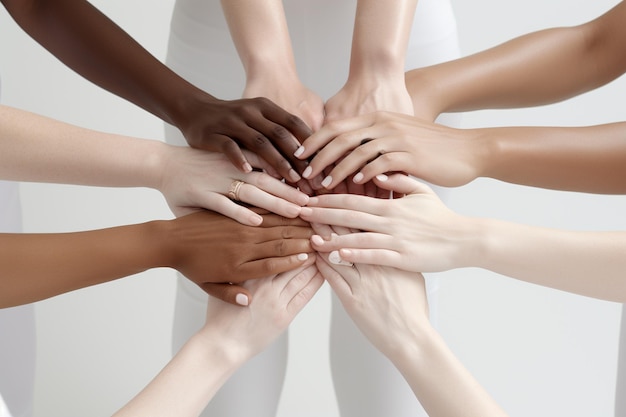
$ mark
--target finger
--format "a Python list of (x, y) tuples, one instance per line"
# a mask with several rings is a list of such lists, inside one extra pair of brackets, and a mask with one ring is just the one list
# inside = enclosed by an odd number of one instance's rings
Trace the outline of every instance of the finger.
[(284, 291), (287, 296), (291, 295), (290, 300), (287, 306), (287, 310), (294, 316), (304, 308), (325, 282), (322, 276), (314, 265), (302, 272), (295, 277), (289, 282), (288, 286)]
[(398, 173), (388, 176), (378, 176), (373, 179), (376, 184), (377, 185), (382, 188), (400, 194), (434, 194), (434, 191), (427, 185), (412, 178), (407, 175)]
[(330, 239), (333, 233), (332, 229), (329, 225), (322, 223), (316, 223), (312, 222), (311, 225), (312, 230), (315, 234), (320, 236), (324, 239)]
[(388, 208), (389, 201), (364, 196), (347, 194), (326, 194), (318, 196), (311, 197), (307, 206), (301, 209), (301, 216), (303, 218), (302, 214), (309, 212), (304, 208), (332, 208), (348, 210), (380, 215), (384, 209)]
[(343, 261), (355, 264), (364, 264), (388, 266), (404, 269), (402, 255), (398, 252), (393, 250), (380, 248), (376, 249), (365, 249), (345, 248), (339, 250), (339, 256)]
[(260, 226), (264, 220), (262, 216), (256, 213), (252, 210), (234, 202), (225, 196), (217, 193), (209, 193), (209, 195), (205, 196), (204, 201), (200, 201), (203, 207), (221, 214), (247, 226)]
[(333, 251), (337, 251), (344, 248), (357, 249), (395, 248), (394, 237), (387, 234), (370, 232), (359, 232), (340, 235), (338, 234), (331, 235), (331, 237), (326, 239), (318, 234), (311, 235), (311, 243), (314, 250), (327, 253)]
[(288, 112), (269, 100), (266, 99), (267, 102), (263, 104), (262, 109), (263, 115), (268, 119), (277, 124), (285, 128), (295, 137), (296, 141), (291, 140), (297, 143), (295, 149), (289, 155), (293, 154), (300, 144), (306, 140), (313, 133), (310, 127), (300, 118), (295, 115)]
[(400, 171), (407, 172), (416, 173), (416, 162), (408, 152), (388, 152), (372, 160), (360, 169), (360, 171), (355, 175), (358, 183), (361, 183), (372, 180), (377, 175), (392, 172), (396, 172)]
[(307, 205), (309, 197), (306, 193), (301, 191), (294, 187), (282, 181), (276, 179), (264, 173), (254, 172), (247, 176), (248, 183), (252, 184), (264, 191), (272, 195), (293, 203), (299, 206)]
[(263, 220), (262, 226), (266, 228), (282, 227), (287, 226), (309, 228), (309, 222), (300, 218), (287, 218), (283, 216), (278, 215), (269, 213), (270, 214), (262, 214), (261, 216)]
[(211, 151), (219, 152), (225, 155), (230, 160), (233, 165), (243, 172), (246, 173), (251, 171), (251, 166), (244, 155), (238, 144), (230, 137), (218, 134), (211, 134), (204, 137), (199, 148)]
[(249, 262), (258, 260), (302, 254), (310, 254), (314, 253), (309, 236), (308, 238), (288, 239), (283, 239), (271, 241), (268, 241), (256, 244), (253, 252), (248, 254)]
[(364, 185), (355, 183), (352, 178), (347, 178), (345, 182), (347, 187), (347, 190), (348, 194), (359, 195), (365, 196), (365, 187)]
[(318, 259), (316, 265), (320, 273), (323, 277), (326, 280), (342, 302), (345, 298), (350, 296), (353, 294), (352, 289), (348, 281), (343, 276), (330, 266), (322, 256), (318, 256)]
[(301, 208), (301, 206), (290, 202), (270, 194), (260, 189), (254, 185), (246, 183), (239, 188), (238, 196), (241, 201), (252, 205), (258, 207), (266, 209), (272, 212), (288, 218), (294, 218), (298, 216)]
[(211, 296), (215, 297), (231, 304), (243, 306), (248, 306), (251, 300), (251, 295), (249, 291), (241, 286), (235, 284), (223, 283), (204, 283), (199, 285), (205, 292)]
[(304, 265), (310, 264), (314, 262), (315, 256), (311, 254), (301, 253), (301, 254), (279, 257), (268, 258), (247, 262), (239, 267), (238, 270), (241, 273), (242, 279), (249, 279), (246, 277), (254, 277), (267, 276), (282, 273)]
[[(341, 134), (371, 125), (371, 116), (367, 115), (366, 116), (354, 117), (341, 120), (337, 120), (327, 123), (303, 142), (302, 147), (298, 148), (296, 156), (301, 159), (309, 158), (329, 143), (335, 138)], [(319, 167), (320, 171), (323, 167)]]
[[(360, 139), (356, 138), (354, 144), (342, 154), (333, 154), (327, 157), (325, 152), (333, 146), (335, 142), (331, 143), (318, 154), (310, 164), (314, 167), (320, 157), (329, 158), (332, 157), (332, 162), (337, 161), (336, 164), (326, 178), (324, 178), (323, 184), (326, 188), (331, 189), (338, 183), (344, 180), (351, 174), (356, 173), (370, 161), (378, 157), (382, 154), (386, 152), (382, 147), (384, 142), (370, 139)], [(360, 183), (360, 178), (357, 177), (356, 183)]]

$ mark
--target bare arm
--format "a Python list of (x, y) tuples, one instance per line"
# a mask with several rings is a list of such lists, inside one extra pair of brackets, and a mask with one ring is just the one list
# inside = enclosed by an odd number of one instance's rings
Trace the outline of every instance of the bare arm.
[[(161, 221), (82, 232), (41, 234), (0, 234), (0, 263), (2, 270), (0, 285), (0, 308), (33, 302), (77, 289), (110, 281), (157, 267), (175, 268), (210, 294), (234, 303), (243, 304), (237, 295), (250, 296), (241, 286), (220, 283), (237, 283), (293, 269), (303, 264), (311, 251), (309, 241), (312, 232), (307, 224), (299, 220), (290, 220), (274, 215), (264, 214), (264, 227), (245, 226), (214, 212), (202, 211), (173, 220)], [(236, 241), (231, 236), (239, 236)]]
[(433, 120), (441, 112), (465, 111), (487, 108), (502, 108), (525, 107), (557, 102), (596, 88), (609, 82), (626, 72), (626, 57), (623, 52), (626, 44), (626, 28), (623, 23), (626, 18), (626, 3), (622, 2), (600, 17), (579, 26), (554, 28), (531, 33), (482, 52), (463, 58), (427, 68), (407, 72), (407, 83), (417, 115)]
[(601, 299), (620, 302), (626, 302), (626, 280), (623, 273), (626, 268), (626, 231), (607, 232), (567, 231), (513, 224), (497, 220), (464, 217), (448, 210), (429, 187), (403, 175), (397, 174), (384, 181), (376, 179), (377, 185), (407, 196), (389, 201), (362, 196), (326, 195), (313, 198), (311, 204), (315, 207), (302, 209), (302, 217), (309, 222), (320, 222), (368, 232), (334, 236), (326, 242), (315, 236), (313, 240), (315, 250), (327, 252), (338, 250), (341, 259), (349, 262), (391, 266), (410, 271), (435, 272), (465, 267), (480, 267), (527, 282)]
[(180, 129), (192, 147), (222, 152), (243, 172), (249, 172), (251, 168), (240, 148), (245, 148), (260, 155), (284, 177), (289, 179), (291, 164), (280, 154), (279, 149), (289, 156), (295, 150), (293, 137), (304, 140), (310, 133), (310, 129), (298, 118), (286, 112), (268, 100), (246, 100), (222, 101), (188, 83), (160, 62), (113, 22), (88, 2), (83, 0), (1, 0), (4, 5), (15, 20), (27, 33), (73, 70), (103, 88), (130, 101)]
[(213, 396), (235, 370), (256, 354), (261, 351), (281, 334), (301, 310), (313, 297), (324, 281), (310, 261), (308, 266), (281, 274), (260, 279), (246, 286), (256, 299), (247, 310), (224, 304), (218, 300), (210, 300), (207, 310), (207, 321), (204, 327), (192, 337), (158, 375), (134, 398), (113, 416), (152, 417), (164, 416), (195, 417), (199, 415)]

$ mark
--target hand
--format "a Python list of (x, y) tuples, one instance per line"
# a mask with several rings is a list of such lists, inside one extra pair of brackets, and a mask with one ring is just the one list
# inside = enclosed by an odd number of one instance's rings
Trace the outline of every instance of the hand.
[[(428, 324), (428, 308), (424, 280), (421, 274), (402, 271), (394, 268), (373, 265), (355, 264), (351, 266), (336, 265), (328, 261), (327, 256), (318, 256), (316, 264), (323, 277), (327, 280), (351, 318), (372, 344), (384, 354), (391, 357), (394, 350), (411, 343), (410, 337)], [(333, 228), (331, 232), (337, 232), (341, 236), (349, 231), (342, 228)], [(324, 234), (322, 230), (316, 227), (316, 232)]]
[(477, 131), (456, 129), (422, 121), (412, 116), (383, 112), (377, 112), (327, 124), (311, 136), (296, 153), (299, 158), (306, 159), (318, 152), (312, 160), (303, 177), (316, 176), (336, 160), (342, 159), (322, 182), (325, 187), (331, 189), (350, 175), (354, 174), (354, 182), (361, 184), (368, 182), (376, 175), (391, 172), (404, 172), (441, 186), (458, 186), (466, 184), (477, 178), (481, 170), (482, 142), (473, 134)]
[[(282, 73), (277, 77), (279, 72), (270, 68), (248, 79), (244, 93), (244, 97), (266, 97), (303, 120), (315, 131), (321, 127), (324, 119), (324, 102), (318, 95), (303, 85), (296, 75), (290, 77)], [(301, 181), (297, 183), (303, 191), (310, 193), (314, 190), (321, 188), (321, 178), (312, 178), (312, 182)], [(308, 162), (294, 157), (293, 152), (288, 154), (293, 165), (298, 169), (298, 173), (302, 174), (306, 169)], [(296, 149), (301, 145), (302, 141), (296, 143)]]
[(387, 199), (377, 199), (363, 196), (330, 194), (311, 198), (309, 206), (302, 209), (300, 217), (312, 223), (323, 223), (335, 226), (341, 226), (363, 231), (339, 236), (333, 236), (328, 241), (319, 236), (312, 236), (313, 248), (320, 252), (329, 252), (338, 250), (341, 259), (348, 262), (390, 266), (408, 271), (421, 272), (437, 272), (467, 266), (468, 260), (477, 255), (476, 248), (466, 247), (472, 244), (479, 232), (472, 227), (472, 223), (448, 209), (430, 188), (404, 175), (396, 174), (383, 181), (376, 177), (375, 182), (380, 187), (407, 196), (391, 200)]
[[(216, 211), (247, 225), (259, 225), (263, 218), (256, 213), (228, 198), (228, 192), (234, 180), (244, 181), (237, 195), (242, 202), (291, 218), (297, 217), (301, 206), (306, 204), (309, 196), (265, 173), (255, 171), (245, 174), (236, 169), (225, 156), (219, 153), (202, 151), (185, 147), (170, 146), (160, 167), (161, 178), (159, 190), (163, 193), (170, 207), (177, 216), (185, 215), (202, 208)], [(255, 168), (272, 169), (256, 155), (243, 151), (247, 158)]]
[(243, 225), (229, 218), (213, 212), (203, 211), (169, 221), (163, 222), (162, 257), (166, 265), (176, 269), (211, 295), (232, 303), (246, 305), (250, 299), (250, 293), (240, 286), (231, 284), (292, 270), (304, 264), (313, 252), (309, 240), (313, 233), (308, 224), (299, 219), (288, 219), (272, 214), (264, 213), (262, 227), (255, 227)]
[(324, 282), (314, 263), (314, 257), (311, 257), (305, 264), (296, 269), (276, 275), (255, 280), (244, 283), (245, 288), (253, 294), (255, 300), (245, 309), (230, 305), (216, 299), (209, 299), (207, 310), (207, 321), (200, 334), (210, 342), (219, 339), (229, 346), (232, 353), (239, 355), (241, 363), (264, 349), (282, 333), (301, 310), (313, 297)]
[(378, 111), (389, 111), (413, 115), (413, 109), (411, 100), (404, 83), (404, 77), (386, 77), (378, 75), (371, 76), (351, 77), (340, 91), (328, 100), (325, 106), (326, 115), (325, 124), (329, 122)]
[(250, 172), (252, 167), (241, 149), (246, 149), (262, 158), (284, 178), (294, 183), (300, 180), (300, 176), (288, 160), (290, 159), (302, 169), (302, 162), (294, 159), (292, 155), (302, 141), (311, 134), (311, 130), (301, 119), (287, 112), (266, 98), (243, 99), (228, 101), (202, 96), (187, 105), (188, 109), (176, 124), (183, 134), (191, 147), (224, 153), (235, 166), (243, 172)]

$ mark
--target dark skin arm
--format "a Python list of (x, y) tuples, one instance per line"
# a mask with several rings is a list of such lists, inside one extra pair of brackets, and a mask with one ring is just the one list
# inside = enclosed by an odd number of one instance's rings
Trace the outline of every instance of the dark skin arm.
[(224, 101), (216, 98), (192, 85), (176, 74), (153, 56), (124, 31), (88, 2), (83, 0), (0, 0), (17, 23), (33, 38), (65, 64), (82, 76), (101, 87), (135, 104), (180, 129), (192, 147), (224, 153), (241, 171), (248, 172), (252, 169), (239, 148), (245, 148), (261, 156), (283, 177), (306, 188), (306, 181), (300, 181), (299, 173), (305, 168), (306, 162), (299, 161), (292, 156), (298, 145), (294, 138), (301, 142), (312, 133), (309, 127), (297, 117), (285, 111), (267, 99), (259, 98)]
[(211, 295), (234, 304), (242, 304), (240, 293), (250, 299), (249, 291), (235, 283), (288, 271), (304, 264), (307, 257), (302, 255), (313, 253), (308, 239), (313, 235), (308, 223), (298, 219), (287, 219), (277, 215), (263, 214), (263, 226), (246, 226), (215, 212), (202, 211), (172, 220), (157, 221), (83, 232), (40, 234), (0, 234), (0, 263), (2, 270), (0, 277), (0, 309), (33, 302), (78, 289), (107, 282), (157, 267), (175, 268)]

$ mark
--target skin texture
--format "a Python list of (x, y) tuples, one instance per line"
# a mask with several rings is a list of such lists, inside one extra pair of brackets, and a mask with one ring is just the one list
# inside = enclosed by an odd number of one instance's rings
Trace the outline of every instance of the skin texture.
[[(454, 355), (429, 322), (424, 278), (420, 273), (408, 272), (385, 266), (358, 264), (353, 267), (334, 265), (324, 256), (318, 256), (317, 267), (327, 281), (356, 325), (375, 347), (388, 357), (403, 375), (429, 416), (437, 417), (466, 416), (506, 416), (506, 414), (484, 390)], [(319, 225), (315, 232), (328, 236), (331, 232), (342, 236), (350, 230), (340, 227), (330, 228)]]
[(309, 241), (312, 231), (306, 223), (298, 219), (288, 219), (272, 214), (264, 213), (262, 227), (247, 226), (214, 212), (200, 211), (180, 218), (83, 232), (40, 234), (0, 234), (0, 263), (4, 266), (0, 287), (0, 308), (29, 303), (81, 288), (106, 282), (158, 267), (175, 268), (210, 294), (234, 304), (248, 305), (251, 295), (244, 287), (229, 284), (288, 271), (303, 265), (312, 251)]
[(14, 19), (29, 35), (74, 71), (103, 88), (130, 101), (180, 129), (192, 147), (224, 153), (233, 164), (244, 173), (253, 169), (241, 149), (246, 149), (260, 156), (283, 177), (295, 181), (300, 178), (288, 160), (301, 167), (302, 163), (291, 156), (298, 144), (312, 132), (302, 120), (263, 98), (228, 101), (220, 100), (190, 84), (167, 68), (114, 23), (86, 1), (60, 0), (1, 0), (3, 4)]
[(324, 239), (316, 235), (312, 239), (314, 249), (325, 252), (339, 251), (342, 261), (358, 264), (384, 265), (415, 272), (436, 272), (465, 267), (478, 267), (531, 283), (610, 301), (626, 302), (626, 283), (624, 279), (626, 236), (625, 232), (608, 232), (566, 231), (521, 225), (497, 220), (465, 217), (448, 210), (430, 188), (404, 175), (396, 174), (384, 181), (376, 180), (378, 185), (407, 196), (392, 200), (375, 199), (363, 196), (327, 195), (313, 198), (309, 207), (303, 209), (301, 216), (309, 222), (321, 222), (353, 229), (359, 232)]
[[(245, 224), (258, 225), (262, 219), (253, 211), (229, 199), (228, 192), (233, 181), (240, 180), (247, 183), (240, 188), (239, 198), (244, 202), (292, 218), (297, 216), (300, 207), (308, 201), (307, 195), (284, 183), (264, 173), (256, 171), (245, 174), (236, 169), (223, 154), (168, 145), (152, 140), (147, 140), (100, 132), (82, 128), (6, 106), (0, 106), (0, 178), (8, 180), (114, 187), (149, 187), (160, 191), (175, 214), (180, 215), (188, 214), (200, 208), (214, 210)], [(256, 169), (268, 166), (254, 154), (247, 154)]]
[(284, 331), (296, 315), (311, 299), (324, 282), (313, 263), (312, 257), (308, 264), (292, 271), (248, 282), (245, 287), (255, 296), (255, 301), (245, 310), (211, 298), (207, 308), (206, 323), (181, 349), (159, 374), (134, 398), (113, 416), (115, 417), (166, 416), (194, 417), (199, 415), (211, 398), (235, 370), (266, 347)]

